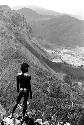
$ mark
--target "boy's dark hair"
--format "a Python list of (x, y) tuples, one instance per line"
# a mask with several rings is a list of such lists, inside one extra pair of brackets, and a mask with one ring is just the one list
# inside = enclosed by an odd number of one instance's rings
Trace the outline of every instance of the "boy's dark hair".
[(21, 71), (24, 73), (28, 72), (28, 67), (30, 66), (26, 63), (22, 63), (21, 66)]

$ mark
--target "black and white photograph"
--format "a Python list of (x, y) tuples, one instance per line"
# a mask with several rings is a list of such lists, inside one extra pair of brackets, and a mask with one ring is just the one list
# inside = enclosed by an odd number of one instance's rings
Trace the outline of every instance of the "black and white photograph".
[(84, 125), (84, 1), (82, 0), (0, 0), (0, 125)]

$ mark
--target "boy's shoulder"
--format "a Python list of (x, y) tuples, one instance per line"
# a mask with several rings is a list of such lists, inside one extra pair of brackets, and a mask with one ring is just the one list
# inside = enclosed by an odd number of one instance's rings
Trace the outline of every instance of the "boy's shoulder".
[[(31, 75), (27, 73), (24, 73), (24, 76), (26, 76), (30, 77)], [(17, 74), (17, 76), (21, 76), (22, 74), (22, 72), (21, 72)]]
[(17, 74), (17, 76), (22, 75), (22, 72), (21, 72)]
[(28, 76), (29, 78), (30, 74), (26, 73), (24, 73), (24, 76)]

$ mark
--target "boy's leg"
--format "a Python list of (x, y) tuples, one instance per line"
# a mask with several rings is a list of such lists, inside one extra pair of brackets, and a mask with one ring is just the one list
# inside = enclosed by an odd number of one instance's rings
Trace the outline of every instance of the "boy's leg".
[(23, 107), (23, 116), (24, 118), (27, 108), (27, 104), (29, 93), (30, 92), (24, 92), (24, 96)]
[(24, 93), (20, 92), (18, 97), (17, 98), (16, 103), (14, 107), (12, 112), (12, 116), (13, 116), (13, 112), (14, 113), (16, 109), (18, 104), (19, 104), (20, 101), (23, 96), (23, 94)]
[(23, 116), (24, 118), (27, 108), (27, 100), (24, 99), (23, 104)]

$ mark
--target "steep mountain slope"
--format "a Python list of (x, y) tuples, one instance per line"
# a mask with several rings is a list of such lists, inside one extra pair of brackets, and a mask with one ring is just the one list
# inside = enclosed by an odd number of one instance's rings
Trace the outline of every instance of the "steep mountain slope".
[[(14, 11), (10, 11), (12, 10), (6, 6), (0, 6), (0, 86), (2, 86), (3, 87), (0, 87), (5, 89), (1, 89), (0, 94), (0, 101), (5, 105), (6, 109), (7, 107), (6, 103), (7, 105), (11, 100), (12, 98), (13, 102), (15, 100), (12, 93), (12, 95), (5, 96), (7, 95), (7, 90), (10, 93), (7, 89), (8, 86), (8, 90), (11, 87), (13, 87), (13, 84), (15, 80), (15, 74), (17, 74), (18, 69), (21, 63), (24, 61), (28, 62), (28, 63), (33, 65), (33, 67), (35, 67), (34, 65), (36, 65), (41, 68), (41, 67), (45, 69), (45, 68), (40, 62), (30, 51), (25, 48), (25, 44), (23, 40), (24, 37), (25, 40), (25, 36), (28, 42), (29, 40), (29, 28), (26, 22), (25, 21), (24, 17), (23, 17)], [(3, 96), (7, 98), (8, 99), (2, 100), (5, 98), (2, 98)], [(10, 101), (9, 98), (8, 100), (9, 96), (11, 96)], [(11, 89), (10, 91), (15, 91)], [(23, 45), (21, 42), (23, 41)]]
[[(46, 82), (52, 77), (52, 81), (57, 78), (53, 73), (49, 66), (41, 59), (41, 56), (47, 58), (45, 59), (49, 59), (49, 56), (41, 49), (39, 45), (35, 44), (35, 41), (29, 39), (31, 39), (30, 27), (26, 22), (25, 18), (16, 12), (11, 10), (9, 7), (5, 6), (0, 6), (0, 101), (3, 106), (4, 106), (6, 110), (11, 110), (16, 98), (17, 93), (16, 92), (16, 77), (18, 70), (19, 72), (20, 65), (21, 63), (25, 61), (25, 62), (29, 63), (30, 67), (30, 69), (29, 71), (32, 76), (32, 90), (34, 94), (33, 95), (39, 91), (45, 83)], [(35, 102), (36, 98), (35, 100), (32, 100)]]

